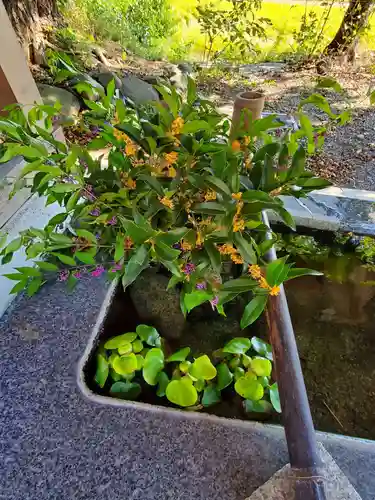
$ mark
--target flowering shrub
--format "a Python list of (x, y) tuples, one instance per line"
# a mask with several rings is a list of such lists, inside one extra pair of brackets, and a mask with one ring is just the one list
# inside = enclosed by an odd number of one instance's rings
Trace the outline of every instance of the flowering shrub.
[(147, 325), (138, 325), (135, 332), (130, 332), (111, 338), (98, 348), (95, 381), (97, 385), (113, 396), (131, 400), (139, 397), (145, 384), (155, 387), (157, 397), (165, 397), (172, 403), (181, 407), (192, 407), (200, 409), (214, 405), (220, 401), (222, 391), (237, 393), (244, 399), (243, 404), (245, 411), (266, 413), (272, 411), (272, 406), (276, 411), (281, 412), (277, 384), (271, 384), (270, 380), (272, 369), (272, 353), (271, 346), (258, 338), (234, 338), (215, 354), (214, 362), (206, 354), (191, 359), (189, 347), (182, 348), (168, 356), (166, 350), (156, 329)]
[[(295, 226), (279, 195), (303, 196), (313, 190), (330, 184), (305, 169), (305, 151), (300, 138), (305, 138), (310, 153), (322, 139), (321, 129), (316, 134), (306, 115), (300, 114), (302, 128), (296, 132), (274, 135), (268, 132), (280, 126), (274, 115), (250, 122), (248, 131), (238, 133), (234, 140), (229, 138), (230, 123), (207, 101), (197, 98), (194, 82), (190, 80), (186, 101), (172, 88), (156, 87), (164, 100), (137, 109), (125, 106), (115, 92), (113, 81), (98, 102), (85, 101), (89, 109), (83, 116), (81, 125), (92, 131), (92, 141), (86, 146), (61, 143), (48, 131), (59, 114), (59, 107), (35, 106), (26, 117), (16, 108), (0, 124), (5, 140), (3, 162), (16, 155), (22, 155), (27, 163), (15, 185), (15, 191), (31, 183), (32, 192), (46, 197), (46, 204), (57, 203), (63, 208), (43, 229), (31, 227), (10, 243), (3, 242), (2, 263), (10, 262), (14, 252), (23, 247), (33, 264), (7, 276), (16, 282), (13, 293), (25, 289), (30, 296), (55, 275), (72, 287), (83, 273), (120, 278), (125, 289), (149, 266), (160, 265), (170, 273), (169, 287), (181, 288), (181, 307), (184, 314), (206, 301), (224, 315), (224, 304), (240, 294), (251, 292), (252, 297), (245, 308), (241, 322), (242, 329), (255, 321), (265, 308), (269, 296), (278, 295), (282, 282), (313, 271), (296, 269), (284, 257), (267, 265), (263, 257), (273, 243), (265, 237), (267, 228), (262, 222), (261, 210), (273, 210), (290, 228)], [(223, 280), (223, 268), (229, 261), (236, 279)], [(85, 83), (78, 83), (78, 91), (88, 92), (92, 89)]]

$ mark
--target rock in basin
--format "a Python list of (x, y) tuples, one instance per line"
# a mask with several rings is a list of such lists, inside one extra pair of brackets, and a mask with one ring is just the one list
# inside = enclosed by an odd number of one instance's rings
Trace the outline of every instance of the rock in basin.
[(74, 117), (78, 115), (80, 109), (80, 105), (79, 101), (76, 96), (67, 90), (57, 87), (44, 84), (38, 84), (38, 88), (44, 103), (53, 106), (56, 102), (60, 102), (61, 106), (61, 114), (65, 117), (70, 118)]
[(148, 269), (140, 275), (130, 289), (131, 298), (138, 314), (142, 319), (145, 324), (153, 324), (159, 331), (162, 336), (168, 339), (176, 339), (180, 337), (185, 324), (185, 320), (180, 308), (180, 296), (179, 292), (176, 288), (167, 290), (169, 278), (162, 274), (158, 273), (157, 269)]

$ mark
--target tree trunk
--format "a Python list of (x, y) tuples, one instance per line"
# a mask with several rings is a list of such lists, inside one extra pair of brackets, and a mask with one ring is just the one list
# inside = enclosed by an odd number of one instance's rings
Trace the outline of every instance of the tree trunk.
[(333, 39), (325, 49), (324, 54), (331, 56), (342, 54), (353, 51), (358, 37), (365, 27), (366, 27), (368, 19), (374, 0), (350, 0), (350, 2), (343, 19), (340, 27)]
[(53, 20), (57, 15), (58, 11), (57, 9), (56, 0), (3, 0), (4, 5), (11, 21), (13, 27), (17, 35), (29, 61), (37, 64), (41, 64), (44, 58), (43, 29), (43, 24), (52, 24)]

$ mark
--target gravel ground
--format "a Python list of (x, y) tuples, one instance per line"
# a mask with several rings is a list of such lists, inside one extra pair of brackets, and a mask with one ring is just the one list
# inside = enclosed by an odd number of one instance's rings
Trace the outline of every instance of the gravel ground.
[[(309, 160), (310, 167), (318, 174), (331, 180), (335, 185), (375, 191), (375, 107), (371, 107), (367, 94), (370, 88), (375, 85), (375, 77), (370, 65), (354, 68), (333, 68), (331, 76), (337, 80), (344, 89), (342, 93), (337, 93), (330, 89), (316, 89), (317, 74), (314, 68), (296, 72), (288, 70), (287, 66), (279, 63), (268, 63), (264, 65), (251, 65), (241, 68), (239, 74), (228, 70), (228, 78), (206, 78), (201, 80), (201, 89), (220, 105), (233, 103), (235, 95), (246, 88), (261, 88), (267, 94), (266, 109), (270, 111), (295, 114), (301, 100), (316, 92), (318, 92), (326, 97), (334, 111), (351, 110), (352, 120), (344, 126), (336, 127), (327, 133), (325, 144), (322, 151)], [(307, 105), (305, 110), (315, 125), (324, 122), (326, 117), (320, 110)]]

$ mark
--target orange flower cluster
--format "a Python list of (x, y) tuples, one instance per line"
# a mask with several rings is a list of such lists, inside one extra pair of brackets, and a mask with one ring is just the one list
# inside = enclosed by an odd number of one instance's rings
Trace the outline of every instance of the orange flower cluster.
[(133, 244), (133, 240), (130, 238), (132, 237), (126, 236), (124, 242), (124, 249), (126, 250), (130, 250), (132, 248)]
[(179, 135), (181, 132), (184, 125), (184, 121), (182, 117), (178, 117), (172, 122), (171, 127), (171, 134), (174, 136)]
[(239, 193), (232, 193), (232, 199), (239, 201), (242, 199), (242, 192), (237, 192)]
[(168, 166), (170, 166), (177, 162), (178, 158), (178, 153), (173, 151), (169, 153), (166, 153), (164, 156), (164, 157)]
[(170, 199), (166, 197), (162, 197), (164, 198), (159, 198), (159, 200), (162, 204), (168, 208), (173, 209), (173, 201)]
[(204, 200), (207, 201), (216, 200), (217, 196), (216, 192), (212, 190), (208, 190), (204, 195)]
[(188, 251), (192, 250), (192, 245), (186, 241), (185, 240), (181, 240), (181, 249), (184, 251)]
[(238, 140), (234, 140), (231, 145), (232, 151), (236, 153), (241, 151), (241, 144)]
[(243, 260), (241, 256), (234, 247), (230, 244), (225, 244), (218, 246), (218, 249), (221, 255), (230, 255), (231, 260), (236, 264), (243, 264)]
[(236, 214), (233, 219), (233, 231), (235, 232), (239, 232), (244, 230), (245, 228), (245, 221), (241, 216), (241, 211), (243, 207), (244, 203), (242, 201), (238, 201), (236, 210)]
[(271, 296), (275, 296), (279, 295), (280, 291), (280, 287), (278, 286), (270, 286), (267, 281), (265, 277), (262, 274), (261, 268), (257, 265), (251, 265), (248, 267), (248, 271), (250, 275), (253, 279), (257, 280), (260, 288), (268, 290), (268, 291)]
[(121, 175), (121, 179), (122, 183), (124, 186), (125, 187), (131, 190), (132, 190), (136, 188), (136, 181), (130, 177), (129, 176), (127, 173), (122, 173)]

